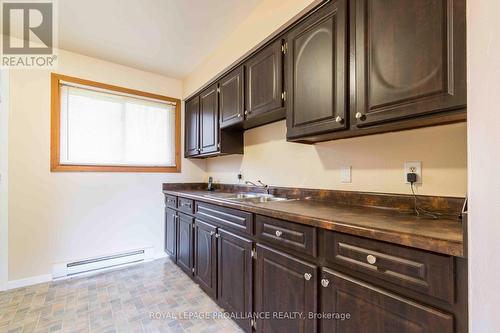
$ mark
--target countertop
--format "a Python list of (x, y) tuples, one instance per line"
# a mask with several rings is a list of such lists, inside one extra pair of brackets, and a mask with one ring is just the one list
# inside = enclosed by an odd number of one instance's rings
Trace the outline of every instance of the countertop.
[(197, 190), (173, 190), (164, 190), (164, 193), (228, 207), (298, 223), (388, 242), (449, 255), (462, 257), (464, 252), (462, 223), (459, 219), (450, 219), (442, 218), (434, 219), (416, 216), (415, 214), (401, 212), (389, 209), (341, 205), (326, 201), (303, 199), (257, 203), (240, 202), (227, 200), (235, 193), (216, 191), (212, 192)]

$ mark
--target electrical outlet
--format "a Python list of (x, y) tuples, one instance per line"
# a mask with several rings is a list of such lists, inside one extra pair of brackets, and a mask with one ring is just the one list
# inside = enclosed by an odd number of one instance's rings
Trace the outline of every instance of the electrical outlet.
[(404, 165), (404, 181), (406, 184), (410, 184), (407, 180), (407, 174), (410, 173), (415, 173), (417, 176), (417, 180), (414, 184), (422, 184), (422, 171), (421, 162), (419, 161), (414, 161), (412, 162), (405, 162)]
[(351, 166), (344, 166), (346, 167), (341, 167), (340, 172), (340, 176), (342, 184), (343, 183), (351, 183), (352, 181), (352, 176), (351, 172), (352, 168)]

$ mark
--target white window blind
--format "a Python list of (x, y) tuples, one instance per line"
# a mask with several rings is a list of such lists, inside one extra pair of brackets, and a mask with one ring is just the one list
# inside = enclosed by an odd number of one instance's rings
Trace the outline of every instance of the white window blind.
[(67, 165), (111, 166), (170, 167), (175, 167), (175, 103), (166, 102), (117, 93), (110, 91), (61, 84), (60, 164)]

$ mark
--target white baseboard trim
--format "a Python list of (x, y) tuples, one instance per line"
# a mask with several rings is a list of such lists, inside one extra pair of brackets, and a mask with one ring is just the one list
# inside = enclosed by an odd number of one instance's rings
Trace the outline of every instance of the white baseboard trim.
[[(53, 281), (52, 274), (45, 274), (16, 280), (8, 281), (5, 287), (4, 291), (20, 288), (38, 284)], [(154, 255), (152, 259), (134, 263), (126, 264), (114, 267), (107, 268), (96, 271), (84, 273), (73, 276), (66, 277), (57, 279), (57, 281), (71, 278), (75, 278), (87, 276), (96, 274), (108, 271), (144, 263), (168, 257), (168, 255), (164, 252), (159, 252)]]
[(52, 275), (50, 274), (42, 274), (44, 275), (40, 275), (21, 279), (8, 281), (6, 286), (6, 290), (9, 290), (38, 284), (48, 282), (52, 280)]

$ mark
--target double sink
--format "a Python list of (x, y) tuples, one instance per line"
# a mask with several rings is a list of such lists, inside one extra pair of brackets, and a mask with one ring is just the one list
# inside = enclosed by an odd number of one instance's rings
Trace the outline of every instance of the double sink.
[(224, 198), (226, 200), (240, 202), (257, 204), (262, 203), (280, 201), (290, 201), (295, 199), (291, 199), (283, 197), (278, 197), (270, 194), (258, 193), (236, 193)]

